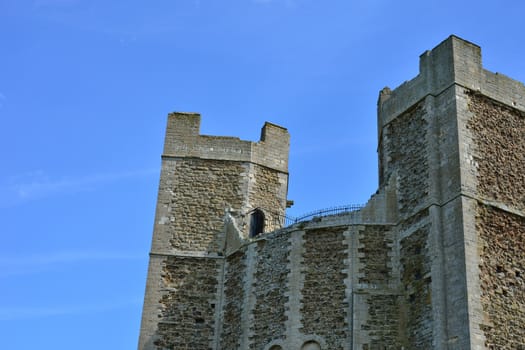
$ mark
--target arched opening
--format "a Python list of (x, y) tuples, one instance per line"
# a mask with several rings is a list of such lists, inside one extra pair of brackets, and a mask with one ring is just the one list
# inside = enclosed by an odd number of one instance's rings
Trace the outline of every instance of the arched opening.
[(282, 350), (283, 348), (279, 345), (274, 345), (270, 347), (269, 350)]
[(305, 342), (301, 348), (301, 350), (321, 350), (320, 344), (315, 341), (312, 340), (310, 341)]
[(265, 216), (263, 212), (263, 211), (258, 208), (257, 208), (251, 213), (250, 220), (250, 230), (249, 234), (250, 238), (254, 237), (258, 235), (263, 232), (264, 232)]

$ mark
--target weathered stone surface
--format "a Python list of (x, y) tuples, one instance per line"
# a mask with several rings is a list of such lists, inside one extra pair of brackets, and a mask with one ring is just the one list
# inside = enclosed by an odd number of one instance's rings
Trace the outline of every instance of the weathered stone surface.
[(285, 294), (287, 290), (286, 285), (289, 271), (287, 265), (288, 257), (290, 248), (287, 235), (274, 235), (269, 236), (266, 240), (261, 240), (257, 242), (255, 267), (255, 271), (253, 290), (256, 300), (256, 305), (253, 311), (253, 323), (250, 329), (253, 331), (253, 336), (250, 340), (250, 349), (262, 349), (273, 340), (285, 338), (285, 320), (286, 322), (285, 308), (288, 298)]
[(401, 281), (404, 291), (404, 307), (406, 311), (406, 321), (407, 349), (428, 349), (432, 348), (432, 322), (431, 285), (430, 256), (428, 248), (428, 239), (429, 231), (428, 227), (424, 227), (417, 230), (407, 237), (401, 240), (400, 259), (401, 267)]
[(244, 170), (242, 166), (236, 162), (196, 159), (175, 160), (175, 172), (171, 180), (172, 195), (170, 206), (172, 210), (170, 218), (171, 223), (170, 228), (172, 236), (170, 242), (173, 248), (178, 250), (201, 251), (217, 251), (219, 247), (216, 239), (219, 233), (223, 228), (223, 218), (226, 207), (238, 208), (242, 206), (243, 196), (241, 190), (241, 180), (239, 176)]
[(254, 180), (249, 190), (250, 206), (253, 208), (261, 208), (265, 215), (265, 231), (268, 232), (281, 228), (283, 225), (283, 221), (286, 204), (283, 200), (286, 196), (282, 193), (284, 189), (283, 184), (287, 182), (287, 174), (278, 173), (270, 169), (258, 165), (254, 165), (252, 170), (254, 174)]
[(525, 218), (498, 209), (490, 206), (480, 205), (476, 222), (479, 234), (480, 256), (481, 303), (486, 314), (486, 321), (481, 327), (485, 333), (487, 349), (524, 349), (525, 319)]
[(425, 200), (429, 190), (429, 185), (428, 181), (429, 173), (428, 155), (426, 135), (428, 131), (428, 122), (426, 119), (426, 113), (423, 100), (389, 123), (386, 127), (385, 144), (384, 149), (386, 153), (387, 167), (383, 176), (385, 180), (394, 173), (398, 178), (397, 180), (401, 185), (398, 191), (398, 202), (399, 210), (402, 215), (407, 216), (415, 211)]
[(378, 286), (388, 284), (391, 277), (391, 256), (393, 241), (385, 233), (390, 229), (385, 226), (367, 226), (359, 235), (359, 243), (361, 247), (357, 249), (360, 254), (359, 261), (362, 267), (359, 271), (359, 283), (365, 283), (371, 285)]
[(242, 303), (244, 296), (243, 280), (245, 276), (246, 268), (246, 255), (244, 250), (240, 250), (228, 257), (226, 267), (225, 286), (224, 295), (225, 303), (223, 308), (224, 312), (222, 322), (223, 324), (221, 338), (221, 347), (225, 349), (238, 349), (240, 345), (240, 341), (242, 333), (242, 327), (241, 327), (243, 307)]
[(345, 267), (344, 260), (346, 256), (343, 231), (347, 228), (330, 228), (326, 229), (308, 230), (305, 235), (305, 251), (303, 256), (305, 264), (305, 275), (302, 304), (303, 326), (301, 331), (305, 334), (315, 334), (325, 337), (328, 349), (344, 349), (344, 341), (347, 336), (348, 325), (346, 321), (346, 312), (348, 305), (345, 296), (345, 280), (348, 274), (343, 271)]
[(478, 192), (486, 199), (501, 202), (507, 205), (521, 210), (525, 209), (525, 113), (497, 102), (480, 94), (470, 92), (469, 107), (474, 116), (470, 120), (467, 126), (475, 133), (476, 159), (478, 171)]
[(369, 317), (366, 325), (363, 326), (364, 329), (369, 331), (370, 343), (363, 344), (363, 349), (400, 349), (402, 343), (400, 334), (404, 325), (400, 323), (401, 318), (400, 311), (400, 297), (396, 295), (380, 294), (376, 295), (369, 295), (367, 299)]
[(214, 320), (215, 306), (214, 302), (218, 284), (217, 277), (209, 272), (217, 269), (217, 261), (213, 259), (190, 258), (184, 257), (168, 257), (164, 263), (162, 275), (163, 279), (162, 288), (165, 293), (160, 302), (161, 308), (161, 317), (158, 323), (158, 339), (155, 343), (157, 349), (208, 349), (213, 339), (215, 319)]
[(368, 315), (366, 323), (361, 326), (362, 330), (367, 332), (370, 341), (364, 344), (362, 348), (377, 349), (395, 349), (400, 347), (400, 330), (403, 326), (399, 323), (402, 318), (400, 314), (400, 298), (397, 291), (390, 286), (393, 280), (392, 269), (394, 256), (393, 251), (394, 242), (390, 227), (383, 225), (371, 225), (365, 227), (359, 234), (359, 271), (358, 281), (363, 293), (368, 292), (366, 299)]

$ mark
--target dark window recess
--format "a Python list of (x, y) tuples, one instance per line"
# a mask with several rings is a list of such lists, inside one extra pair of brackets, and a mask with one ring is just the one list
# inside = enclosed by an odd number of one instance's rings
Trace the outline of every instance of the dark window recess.
[(264, 232), (265, 215), (264, 215), (263, 211), (259, 209), (255, 209), (251, 214), (250, 221), (250, 237), (254, 237), (263, 232)]

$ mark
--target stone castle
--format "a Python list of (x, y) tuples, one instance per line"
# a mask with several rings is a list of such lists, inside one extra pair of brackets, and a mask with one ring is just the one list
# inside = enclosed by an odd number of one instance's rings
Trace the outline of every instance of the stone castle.
[(480, 47), (452, 35), (432, 50), (421, 54), (419, 75), (392, 91), (386, 87), (380, 92), (378, 104), (379, 188), (363, 208), (286, 225), (283, 219), (287, 204), (289, 134), (285, 128), (266, 122), (259, 142), (243, 141), (237, 138), (199, 135), (199, 114), (171, 113), (168, 120), (139, 344), (139, 350), (208, 349), (300, 350), (467, 349), (525, 349), (525, 86), (519, 82), (482, 68)]

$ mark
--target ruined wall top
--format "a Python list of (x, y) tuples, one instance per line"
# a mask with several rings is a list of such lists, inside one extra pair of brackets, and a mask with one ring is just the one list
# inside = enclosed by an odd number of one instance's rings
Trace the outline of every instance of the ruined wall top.
[(452, 85), (457, 84), (469, 89), (479, 92), (484, 95), (520, 110), (525, 111), (525, 86), (520, 82), (498, 73), (493, 73), (482, 68), (481, 51), (479, 46), (456, 36), (452, 35), (433, 49), (425, 52), (420, 56), (419, 73), (415, 78), (404, 83), (392, 91), (386, 88), (381, 91), (378, 103), (378, 110), (379, 126), (385, 125), (404, 111), (429, 94), (436, 96)]
[(251, 162), (286, 173), (288, 172), (288, 160), (290, 136), (286, 128), (267, 122), (262, 128), (259, 142), (244, 141), (234, 137), (200, 135), (200, 113), (189, 113), (173, 112), (168, 115), (168, 119), (164, 146), (163, 157), (191, 157), (209, 159)]

